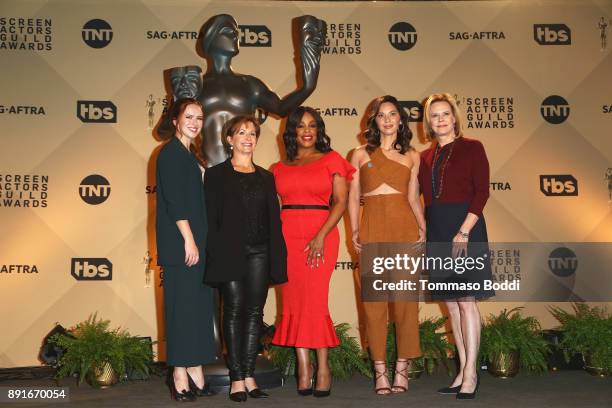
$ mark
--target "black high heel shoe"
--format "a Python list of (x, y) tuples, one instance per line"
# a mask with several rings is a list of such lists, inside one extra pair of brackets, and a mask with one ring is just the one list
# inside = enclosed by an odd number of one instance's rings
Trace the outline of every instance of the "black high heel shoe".
[(171, 395), (171, 399), (172, 399), (178, 402), (192, 402), (197, 399), (196, 395), (190, 390), (183, 390), (180, 392), (176, 389), (176, 385), (174, 382), (173, 377), (169, 377), (167, 380), (167, 384), (169, 387)]
[(200, 397), (208, 397), (213, 396), (217, 394), (218, 393), (210, 389), (210, 385), (209, 383), (205, 383), (204, 387), (201, 389), (197, 386), (188, 371), (187, 373), (190, 390), (195, 396)]
[(474, 399), (479, 388), (480, 378), (479, 372), (477, 370), (476, 374), (477, 378), (476, 386), (473, 392), (467, 393), (462, 392), (458, 392), (456, 396), (456, 399)]
[(247, 387), (247, 392), (249, 397), (257, 399), (258, 398), (268, 398), (269, 396), (269, 394), (268, 394), (260, 389), (261, 388), (253, 388), (255, 389), (249, 391)]
[[(315, 383), (312, 392), (313, 396), (318, 398), (329, 397), (331, 393), (331, 388), (332, 386), (331, 381), (332, 383), (331, 378), (330, 379), (330, 384), (329, 389), (325, 390), (317, 390), (316, 387), (316, 381)], [(331, 371), (330, 373), (330, 377), (331, 377)]]
[(313, 373), (311, 377), (310, 378), (310, 387), (305, 389), (303, 389), (297, 388), (297, 393), (301, 396), (308, 396), (313, 394), (314, 383), (314, 379), (316, 374), (316, 372), (313, 366), (311, 364), (311, 369)]
[(247, 400), (247, 392), (243, 391), (238, 391), (240, 392), (229, 393), (229, 399), (235, 402), (246, 402)]
[(247, 401), (247, 397), (248, 395), (246, 391), (243, 391), (231, 392), (231, 383), (230, 381), (229, 394), (229, 399), (235, 402), (245, 402)]
[(445, 387), (437, 390), (437, 394), (438, 393), (442, 395), (455, 395), (460, 392), (461, 385), (456, 385), (458, 386), (450, 387)]

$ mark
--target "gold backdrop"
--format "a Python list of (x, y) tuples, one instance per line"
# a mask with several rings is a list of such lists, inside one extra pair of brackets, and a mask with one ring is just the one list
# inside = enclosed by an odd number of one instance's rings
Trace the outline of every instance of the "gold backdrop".
[[(172, 1), (31, 1), (3, 0), (0, 5), (0, 121), (3, 135), (0, 139), (0, 325), (0, 367), (36, 365), (40, 342), (57, 321), (68, 327), (96, 312), (133, 333), (163, 341), (159, 269), (155, 267), (147, 283), (147, 250), (155, 257), (152, 241), (154, 183), (151, 156), (158, 145), (149, 122), (157, 124), (167, 99), (163, 71), (175, 66), (207, 64), (197, 53), (194, 35), (211, 15), (230, 12), (243, 27), (242, 47), (232, 66), (238, 72), (257, 76), (282, 96), (296, 88), (295, 52), (291, 38), (291, 18), (310, 13), (328, 22), (328, 38), (317, 88), (306, 104), (321, 109), (334, 149), (346, 156), (359, 143), (367, 104), (378, 95), (391, 94), (404, 102), (413, 119), (419, 119), (419, 102), (432, 92), (446, 91), (456, 95), (467, 117), (465, 133), (484, 142), (491, 165), (492, 193), (485, 210), (491, 241), (566, 242), (612, 241), (612, 225), (606, 169), (612, 166), (612, 79), (612, 46), (603, 42), (602, 33), (609, 35), (612, 5), (609, 1), (469, 2), (357, 2), (183, 1), (179, 7)], [(358, 336), (359, 321), (347, 238), (341, 244), (339, 263), (331, 283), (330, 308), (334, 322), (349, 322)], [(255, 159), (265, 168), (279, 159), (280, 120), (270, 117), (264, 124)], [(555, 324), (542, 303), (526, 303), (526, 312), (539, 317), (546, 328)], [(276, 318), (276, 296), (272, 289), (265, 310), (266, 323)], [(419, 122), (414, 121), (414, 145), (419, 151), (427, 148)], [(421, 314), (425, 316), (441, 313), (438, 304), (422, 304)], [(484, 314), (500, 310), (509, 304), (486, 303), (481, 306)], [(540, 175), (548, 175), (546, 193), (540, 190)]]

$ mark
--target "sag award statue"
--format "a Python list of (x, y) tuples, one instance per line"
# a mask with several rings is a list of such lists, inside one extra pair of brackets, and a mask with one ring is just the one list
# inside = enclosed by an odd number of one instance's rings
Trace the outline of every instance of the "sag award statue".
[(239, 35), (238, 26), (234, 18), (227, 14), (220, 14), (210, 18), (203, 26), (200, 45), (208, 63), (206, 73), (200, 78), (201, 69), (195, 66), (173, 68), (170, 72), (171, 82), (174, 99), (189, 96), (198, 98), (203, 105), (205, 116), (203, 130), (204, 137), (203, 150), (209, 166), (220, 163), (227, 158), (221, 142), (221, 130), (226, 121), (237, 115), (246, 114), (255, 116), (257, 109), (283, 117), (306, 100), (315, 88), (319, 72), (321, 52), (326, 33), (326, 23), (312, 16), (306, 15), (296, 19), (299, 31), (301, 70), (302, 85), (281, 99), (276, 93), (268, 88), (263, 81), (253, 76), (232, 72), (231, 59), (239, 53)]
[[(256, 116), (257, 111), (263, 111), (263, 119), (270, 113), (282, 117), (287, 115), (305, 101), (315, 89), (319, 72), (321, 52), (326, 37), (326, 23), (312, 16), (303, 16), (295, 19), (300, 48), (301, 84), (296, 90), (281, 98), (266, 86), (264, 82), (253, 76), (232, 72), (231, 59), (239, 53), (239, 33), (238, 26), (234, 18), (227, 14), (220, 14), (212, 17), (203, 25), (199, 44), (207, 60), (207, 68), (205, 74), (201, 75), (202, 70), (196, 65), (172, 68), (169, 73), (174, 100), (186, 97), (196, 98), (202, 103), (204, 110), (203, 140), (202, 149), (209, 167), (222, 162), (227, 159), (221, 140), (221, 133), (223, 125), (234, 116), (244, 114)], [(213, 316), (218, 360), (216, 364), (207, 366), (207, 378), (215, 390), (230, 384), (226, 366), (223, 362), (223, 348), (220, 339), (218, 306)], [(265, 359), (257, 358), (257, 376), (259, 387), (268, 388), (282, 385), (282, 379), (279, 370), (275, 368)], [(163, 120), (159, 130), (165, 125)]]

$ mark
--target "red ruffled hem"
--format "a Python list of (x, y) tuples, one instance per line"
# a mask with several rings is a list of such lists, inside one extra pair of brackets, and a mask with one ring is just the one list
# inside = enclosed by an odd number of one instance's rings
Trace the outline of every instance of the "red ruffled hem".
[(282, 315), (281, 320), (277, 327), (273, 338), (272, 343), (277, 345), (304, 348), (318, 348), (335, 347), (339, 345), (339, 340), (336, 334), (333, 323), (329, 315), (321, 316), (312, 316)]

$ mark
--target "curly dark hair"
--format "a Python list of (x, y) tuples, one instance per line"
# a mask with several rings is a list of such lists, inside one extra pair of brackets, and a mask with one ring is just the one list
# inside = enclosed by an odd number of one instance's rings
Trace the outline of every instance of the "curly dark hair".
[(396, 98), (390, 95), (385, 95), (375, 99), (370, 106), (367, 122), (367, 128), (364, 133), (367, 144), (366, 149), (368, 153), (373, 153), (381, 144), (380, 135), (380, 131), (376, 123), (376, 117), (379, 112), (380, 106), (384, 103), (392, 103), (400, 114), (400, 125), (398, 131), (396, 140), (393, 146), (394, 149), (398, 149), (401, 154), (404, 154), (411, 149), (410, 142), (413, 136), (411, 131), (408, 126), (409, 116), (401, 106)]
[[(198, 105), (203, 112), (204, 110), (201, 102), (193, 98), (182, 98), (173, 102), (168, 112), (162, 121), (158, 130), (158, 134), (162, 140), (169, 140), (176, 135), (176, 127), (172, 121), (177, 120), (189, 105)], [(190, 146), (190, 150), (194, 155), (199, 164), (206, 168), (206, 159), (204, 156), (202, 147), (203, 143), (202, 134), (200, 133), (195, 139), (193, 143)]]
[(221, 134), (221, 140), (225, 150), (226, 154), (231, 157), (233, 152), (232, 151), (231, 146), (227, 140), (227, 136), (232, 137), (239, 131), (241, 126), (246, 123), (251, 123), (255, 129), (256, 133), (256, 140), (258, 140), (260, 135), (260, 125), (258, 120), (254, 117), (250, 115), (238, 115), (227, 121), (223, 126)]
[(313, 108), (305, 106), (300, 106), (291, 112), (288, 117), (283, 135), (283, 139), (287, 160), (292, 161), (296, 159), (298, 150), (297, 141), (297, 134), (296, 129), (305, 113), (311, 114), (315, 120), (317, 127), (317, 134), (315, 144), (315, 149), (319, 152), (326, 153), (331, 151), (331, 139), (326, 133), (325, 128), (325, 124), (320, 114)]

